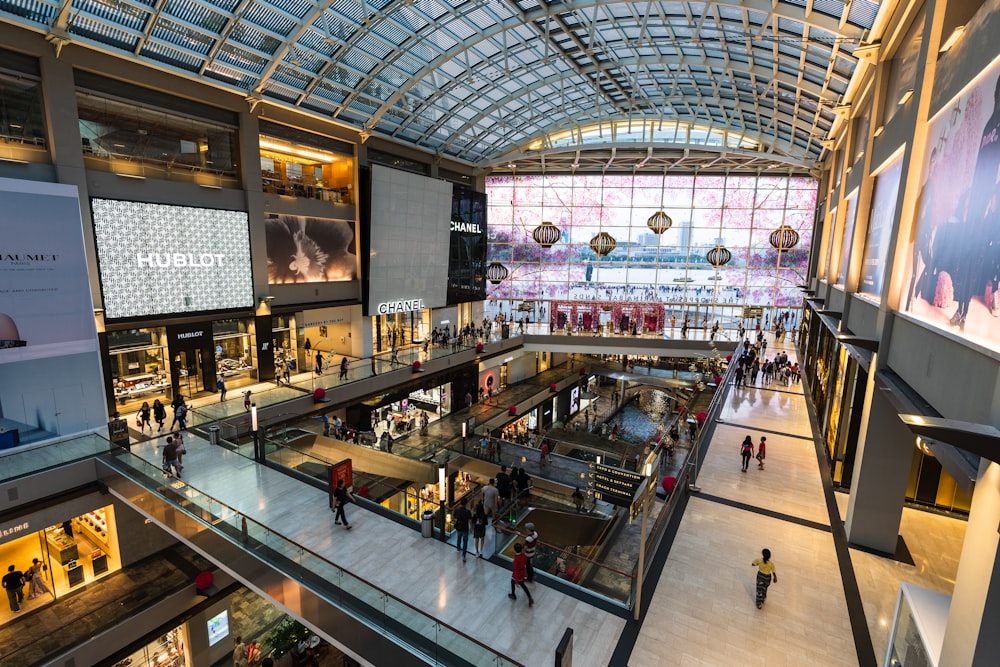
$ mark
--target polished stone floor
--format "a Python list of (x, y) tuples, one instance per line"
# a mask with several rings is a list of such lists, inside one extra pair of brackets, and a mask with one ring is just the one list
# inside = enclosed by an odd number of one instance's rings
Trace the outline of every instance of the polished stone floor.
[[(691, 497), (628, 663), (632, 667), (677, 665), (706, 666), (749, 665), (830, 667), (883, 664), (899, 583), (905, 581), (951, 593), (965, 527), (965, 521), (905, 508), (900, 531), (915, 561), (915, 566), (850, 548), (850, 563), (838, 563), (809, 416), (800, 384), (730, 388), (698, 479), (701, 491)], [(854, 571), (874, 652), (858, 656), (841, 571), (843, 565)], [(764, 546), (771, 550), (780, 576), (760, 611), (754, 607), (754, 569), (750, 564)], [(768, 437), (765, 470), (759, 470), (754, 460), (746, 473), (741, 472), (739, 444), (748, 433), (756, 443), (761, 435)], [(847, 495), (836, 494), (841, 521), (847, 506)], [(793, 359), (796, 351), (788, 340), (783, 347)], [(768, 357), (777, 352), (772, 339)]]

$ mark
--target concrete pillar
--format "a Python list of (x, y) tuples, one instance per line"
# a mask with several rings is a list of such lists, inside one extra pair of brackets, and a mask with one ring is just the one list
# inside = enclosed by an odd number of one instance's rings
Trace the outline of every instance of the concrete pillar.
[(373, 332), (374, 326), (372, 317), (363, 316), (361, 305), (351, 307), (351, 320), (350, 324), (351, 330), (352, 351), (351, 352), (352, 356), (367, 358), (373, 356)]
[(877, 388), (872, 387), (870, 382), (865, 394), (871, 397), (864, 407), (845, 527), (849, 543), (886, 553), (895, 553), (903, 505), (912, 461), (915, 438), (909, 430), (899, 419), (896, 411)]
[(944, 667), (992, 667), (997, 665), (1000, 654), (1000, 634), (996, 631), (1000, 624), (1000, 574), (998, 566), (1000, 560), (1000, 465), (984, 460), (976, 484), (945, 632), (939, 666)]

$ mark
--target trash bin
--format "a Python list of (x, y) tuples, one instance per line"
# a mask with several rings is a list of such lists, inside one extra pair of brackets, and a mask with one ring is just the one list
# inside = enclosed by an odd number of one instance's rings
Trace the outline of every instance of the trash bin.
[(435, 514), (434, 510), (423, 510), (421, 524), (421, 531), (422, 537), (428, 538), (433, 537), (433, 523)]
[(209, 427), (209, 441), (211, 445), (219, 445), (219, 438), (220, 426), (214, 425)]

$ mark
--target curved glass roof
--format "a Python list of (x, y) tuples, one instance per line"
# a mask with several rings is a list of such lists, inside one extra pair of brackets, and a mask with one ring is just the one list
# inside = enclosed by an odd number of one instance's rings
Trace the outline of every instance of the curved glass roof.
[(832, 108), (845, 92), (858, 60), (852, 53), (874, 21), (880, 3), (873, 0), (738, 0), (716, 2), (565, 0), (549, 3), (529, 0), (11, 0), (0, 0), (0, 19), (46, 33), (57, 46), (67, 40), (240, 91), (251, 100), (289, 106), (482, 167), (509, 162), (538, 150), (601, 143), (613, 142), (663, 144), (680, 143), (718, 150), (735, 147), (771, 154), (783, 162), (812, 168), (835, 118)]

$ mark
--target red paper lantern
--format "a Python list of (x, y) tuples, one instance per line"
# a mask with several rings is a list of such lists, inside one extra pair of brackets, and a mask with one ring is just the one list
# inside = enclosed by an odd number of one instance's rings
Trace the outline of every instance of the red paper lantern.
[(517, 405), (513, 405), (509, 407), (509, 414), (512, 415), (516, 415), (517, 413)]
[(477, 343), (476, 347), (476, 351), (477, 353), (481, 353), (484, 351), (485, 347), (483, 343)]
[(319, 402), (325, 400), (326, 396), (326, 390), (321, 387), (317, 387), (313, 393), (314, 401)]
[(726, 360), (727, 362), (731, 362), (732, 358), (732, 355), (730, 354), (726, 356)]
[(195, 585), (197, 590), (202, 591), (211, 588), (214, 582), (214, 573), (207, 571), (202, 571), (195, 577)]
[(581, 376), (586, 375), (586, 367), (581, 367), (580, 372), (580, 374)]
[(550, 391), (554, 392), (557, 391), (557, 384), (555, 383), (551, 383), (549, 387)]
[(707, 418), (707, 414), (705, 411), (701, 411), (696, 414), (696, 419), (699, 424), (703, 424)]
[(415, 360), (412, 365), (412, 366), (413, 371), (420, 371), (420, 370), (422, 366), (421, 362), (419, 360)]

